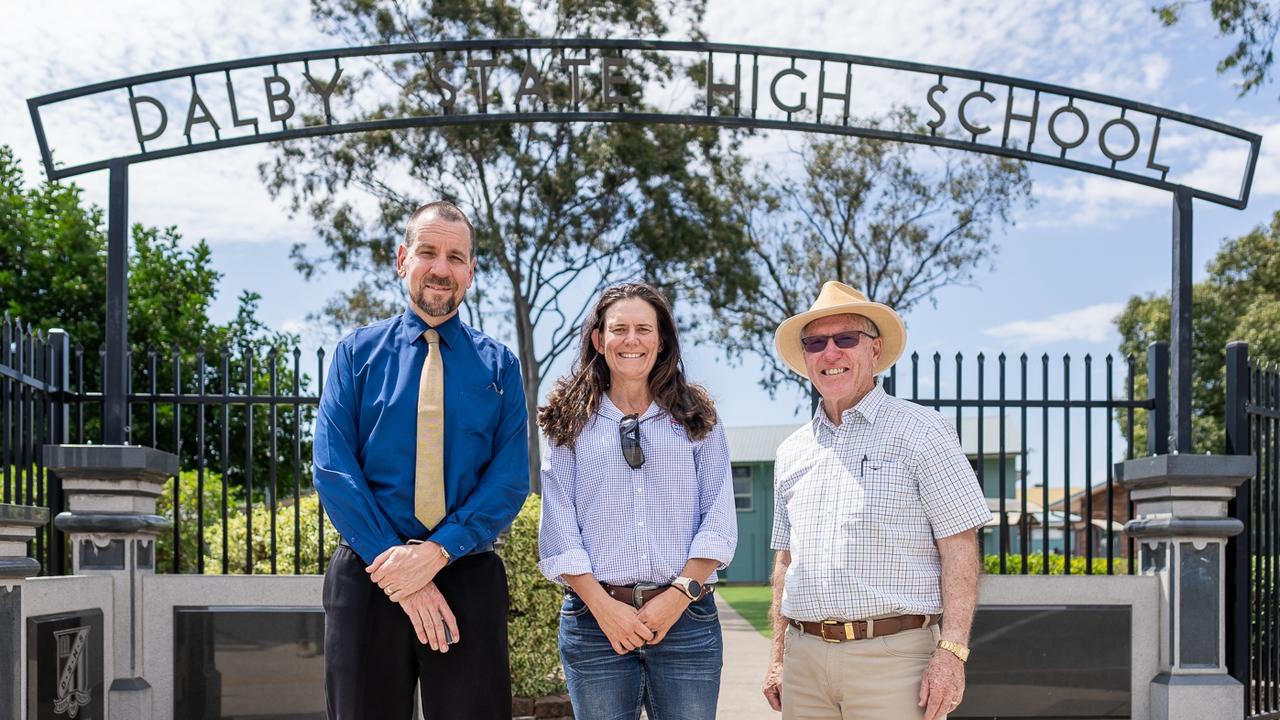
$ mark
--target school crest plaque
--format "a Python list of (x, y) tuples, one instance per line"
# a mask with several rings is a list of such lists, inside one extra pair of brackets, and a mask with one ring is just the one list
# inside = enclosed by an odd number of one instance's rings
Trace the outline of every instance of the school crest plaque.
[(103, 618), (101, 610), (94, 610), (28, 618), (27, 648), (29, 693), (28, 716), (31, 720), (101, 720), (103, 713), (104, 676), (103, 667)]

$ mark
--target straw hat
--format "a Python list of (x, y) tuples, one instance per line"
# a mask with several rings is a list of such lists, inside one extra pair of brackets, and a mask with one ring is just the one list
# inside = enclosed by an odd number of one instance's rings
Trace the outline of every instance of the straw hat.
[(894, 310), (883, 304), (869, 301), (864, 294), (845, 284), (835, 281), (829, 281), (823, 284), (821, 292), (808, 311), (789, 318), (781, 323), (775, 333), (775, 349), (780, 358), (793, 370), (802, 376), (808, 378), (801, 338), (804, 327), (814, 321), (828, 316), (844, 314), (856, 314), (868, 318), (878, 327), (883, 349), (873, 372), (878, 375), (890, 368), (902, 354), (906, 344), (906, 331), (902, 320)]

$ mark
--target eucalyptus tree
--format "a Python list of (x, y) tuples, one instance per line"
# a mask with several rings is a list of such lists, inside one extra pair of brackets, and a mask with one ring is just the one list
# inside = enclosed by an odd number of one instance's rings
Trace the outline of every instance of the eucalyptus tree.
[[(773, 394), (789, 385), (807, 394), (809, 384), (782, 365), (773, 352), (773, 332), (782, 320), (807, 309), (824, 280), (837, 280), (863, 290), (870, 299), (890, 305), (909, 318), (910, 310), (942, 288), (971, 281), (979, 270), (992, 265), (998, 249), (996, 234), (1014, 222), (1013, 211), (1031, 203), (1031, 182), (1025, 163), (1000, 157), (983, 157), (881, 140), (823, 136), (807, 138), (793, 153), (791, 175), (767, 166), (725, 168), (721, 177), (747, 248), (742, 260), (751, 270), (751, 280), (703, 285), (717, 322), (703, 324), (701, 333), (739, 362), (749, 355), (761, 361), (761, 386)], [(920, 131), (917, 118), (910, 112), (897, 110), (871, 124), (893, 130)]]
[[(270, 191), (313, 219), (325, 249), (316, 255), (296, 246), (293, 255), (297, 269), (309, 277), (325, 269), (359, 272), (362, 279), (352, 290), (332, 296), (322, 315), (338, 331), (400, 311), (404, 304), (392, 267), (404, 220), (417, 204), (435, 197), (450, 199), (469, 211), (476, 226), (477, 276), (466, 309), (471, 323), (500, 337), (512, 337), (521, 363), (528, 411), (534, 416), (540, 387), (552, 362), (574, 346), (582, 317), (598, 289), (624, 279), (642, 278), (673, 288), (685, 272), (735, 274), (737, 234), (723, 224), (725, 213), (708, 171), (734, 145), (714, 129), (672, 125), (530, 123), (493, 126), (457, 125), (352, 134), (279, 145), (260, 172)], [(669, 37), (678, 29), (697, 40), (705, 0), (616, 0), (612, 2), (467, 0), (427, 3), (314, 0), (313, 16), (325, 31), (354, 46), (503, 37)], [(475, 76), (463, 51), (394, 56), (346, 78), (338, 93), (357, 95), (372, 88), (386, 88), (364, 113), (369, 119), (439, 113), (442, 101), (459, 101), (476, 86), (458, 78)], [(492, 77), (521, 78), (520, 87), (493, 79), (475, 101), (497, 104), (517, 100), (608, 111), (598, 66), (566, 67), (563, 56), (505, 55), (480, 72)], [(680, 66), (656, 53), (631, 53), (625, 58), (627, 85), (607, 90), (627, 93), (635, 107), (646, 107), (641, 88), (662, 88), (694, 76), (701, 68)], [(530, 423), (530, 480), (536, 490), (540, 463), (535, 423)], [(536, 72), (538, 83), (524, 82)]]

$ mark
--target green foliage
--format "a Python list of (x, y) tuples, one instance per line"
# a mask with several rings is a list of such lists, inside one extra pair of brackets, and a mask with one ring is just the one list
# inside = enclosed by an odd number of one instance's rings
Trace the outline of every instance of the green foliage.
[[(1223, 452), (1225, 448), (1225, 347), (1231, 341), (1249, 342), (1249, 354), (1255, 363), (1280, 362), (1280, 212), (1276, 212), (1269, 226), (1260, 226), (1245, 235), (1225, 242), (1209, 265), (1207, 278), (1193, 287), (1192, 404), (1193, 452)], [(1121, 352), (1135, 356), (1135, 390), (1137, 397), (1146, 397), (1147, 385), (1145, 354), (1150, 342), (1170, 340), (1170, 301), (1168, 295), (1152, 294), (1131, 297), (1115, 323), (1122, 338)], [(1147, 447), (1147, 412), (1137, 410), (1134, 422), (1135, 454), (1142, 455)], [(1127, 411), (1117, 411), (1116, 417), (1123, 433), (1127, 431)]]
[(540, 495), (532, 494), (526, 501), (500, 551), (506, 566), (511, 599), (508, 617), (513, 695), (531, 697), (565, 692), (566, 686), (559, 660), (557, 635), (559, 612), (563, 596), (563, 588), (546, 580), (538, 570), (538, 530), (541, 502)]
[[(1027, 564), (1027, 575), (1042, 575), (1044, 568), (1044, 559), (1042, 554), (1037, 553), (1028, 555)], [(1063, 575), (1066, 567), (1065, 557), (1059, 554), (1050, 554), (1049, 559), (1049, 575)], [(999, 554), (984, 555), (984, 574), (1000, 575)], [(1006, 559), (1006, 575), (1022, 574), (1022, 559), (1020, 555), (1009, 555)], [(1070, 575), (1084, 575), (1087, 566), (1086, 559), (1081, 556), (1072, 556), (1070, 567)], [(1112, 575), (1129, 575), (1127, 558), (1115, 557), (1113, 560)], [(1096, 575), (1107, 575), (1107, 561), (1105, 557), (1100, 558), (1094, 557), (1092, 564), (1092, 573)]]
[[(1280, 28), (1280, 6), (1270, 0), (1211, 0), (1208, 5), (1212, 18), (1217, 24), (1219, 37), (1231, 37), (1236, 43), (1230, 52), (1218, 62), (1216, 70), (1220, 74), (1237, 68), (1241, 77), (1240, 96), (1257, 89), (1270, 79), (1276, 38)], [(1178, 0), (1155, 6), (1153, 10), (1165, 26), (1173, 26), (1181, 20), (1183, 10), (1190, 4), (1190, 0)]]
[[(236, 318), (225, 324), (212, 323), (208, 314), (222, 276), (212, 266), (211, 250), (205, 241), (186, 243), (175, 227), (160, 229), (133, 225), (129, 253), (129, 339), (133, 349), (132, 382), (135, 392), (172, 392), (175, 388), (190, 394), (222, 392), (267, 394), (271, 389), (269, 374), (274, 369), (280, 394), (289, 394), (295, 379), (305, 388), (308, 376), (293, 371), (293, 358), (269, 350), (297, 344), (296, 336), (271, 331), (257, 318), (259, 295), (247, 291), (241, 295)], [(83, 350), (83, 391), (98, 391), (101, 372), (99, 349), (105, 340), (105, 288), (107, 241), (102, 210), (83, 204), (79, 187), (50, 181), (27, 189), (21, 168), (10, 148), (0, 145), (0, 310), (36, 331), (60, 328)], [(130, 440), (178, 453), (185, 469), (194, 468), (199, 450), (195, 410), (188, 406), (181, 414), (181, 446), (174, 447), (174, 406), (158, 406), (153, 424), (151, 413), (134, 405)], [(239, 487), (245, 483), (249, 423), (240, 405), (227, 417), (229, 481)], [(280, 410), (281, 427), (275, 435), (280, 488), (309, 483), (304, 471), (296, 471), (291, 461), (293, 409)], [(272, 452), (268, 409), (260, 409), (253, 419), (253, 464), (260, 469), (268, 466)], [(221, 435), (224, 425), (220, 413), (209, 411), (204, 452), (207, 466), (222, 468)], [(97, 406), (86, 408), (85, 439), (92, 442), (102, 436)], [(301, 409), (301, 427), (309, 428), (313, 408)], [(310, 458), (310, 437), (303, 434), (301, 456)], [(207, 351), (205, 372), (197, 371), (200, 350)], [(265, 497), (260, 483), (254, 497)]]
[[(178, 504), (179, 558), (177, 573), (197, 573), (199, 558), (203, 557), (203, 573), (210, 575), (223, 574), (223, 540), (227, 545), (227, 574), (245, 574), (247, 565), (246, 538), (252, 537), (253, 574), (323, 574), (319, 559), (318, 526), (323, 521), (325, 562), (335, 552), (339, 537), (326, 515), (321, 519), (319, 496), (314, 492), (303, 492), (295, 505), (292, 495), (278, 500), (274, 515), (277, 551), (274, 568), (272, 563), (271, 542), (272, 513), (269, 502), (257, 501), (252, 504), (251, 528), (246, 519), (244, 492), (233, 486), (226, 489), (227, 522), (225, 533), (222, 522), (223, 491), (221, 475), (205, 473), (202, 510), (199, 503), (198, 478), (196, 472), (186, 471), (180, 475)], [(174, 541), (172, 529), (160, 537), (157, 544), (157, 571), (173, 573)], [(157, 505), (157, 512), (174, 521), (173, 478), (166, 483)], [(203, 514), (204, 533), (199, 534), (197, 520)]]
[[(749, 355), (761, 361), (761, 386), (774, 393), (781, 387), (794, 387), (807, 402), (809, 383), (783, 365), (772, 350), (774, 330), (785, 318), (807, 309), (822, 281), (839, 280), (866, 292), (869, 298), (906, 313), (943, 287), (968, 282), (980, 267), (992, 264), (997, 248), (993, 237), (1012, 223), (1012, 211), (1031, 202), (1031, 182), (1026, 164), (1002, 158), (986, 158), (874, 139), (810, 137), (796, 154), (805, 171), (795, 180), (768, 168), (721, 167), (720, 183), (733, 208), (731, 224), (742, 227), (748, 248), (739, 262), (749, 281), (712, 272), (701, 276), (700, 298), (714, 309), (719, 322), (706, 325), (703, 335), (737, 360)], [(910, 111), (899, 110), (869, 123), (891, 131), (929, 134)]]

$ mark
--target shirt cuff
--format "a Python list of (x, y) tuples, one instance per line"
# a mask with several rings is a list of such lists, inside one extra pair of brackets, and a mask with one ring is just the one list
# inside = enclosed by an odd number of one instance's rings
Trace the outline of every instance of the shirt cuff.
[(438, 527), (427, 539), (443, 547), (450, 554), (450, 563), (467, 554), (481, 544), (473, 532), (456, 523), (450, 523)]
[(576, 548), (554, 556), (543, 559), (538, 564), (538, 568), (545, 577), (553, 582), (563, 585), (568, 585), (561, 577), (567, 575), (592, 574), (592, 568), (589, 556), (584, 549)]
[(736, 541), (728, 538), (718, 533), (710, 531), (701, 531), (694, 537), (689, 549), (689, 558), (702, 558), (716, 560), (718, 564), (716, 570), (724, 570), (733, 558), (736, 545)]
[(401, 543), (394, 537), (390, 539), (367, 537), (344, 537), (343, 538), (351, 548), (367, 565), (371, 565), (377, 557), (388, 549)]

